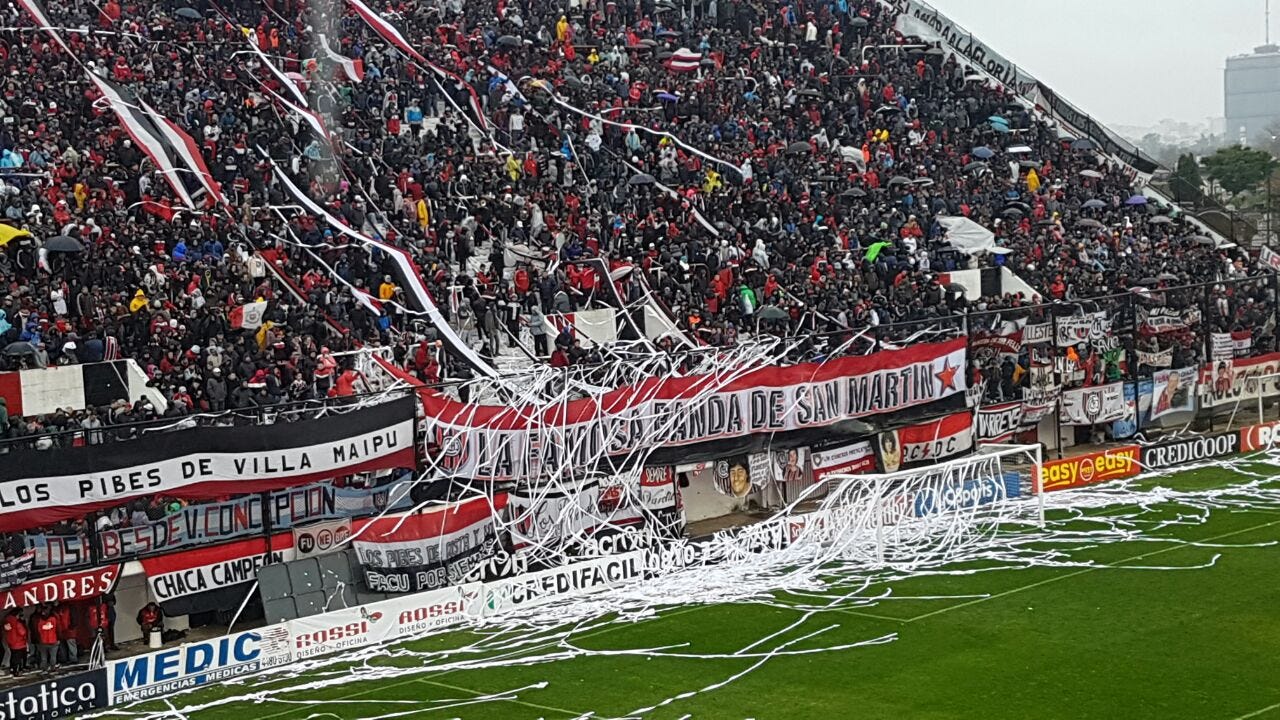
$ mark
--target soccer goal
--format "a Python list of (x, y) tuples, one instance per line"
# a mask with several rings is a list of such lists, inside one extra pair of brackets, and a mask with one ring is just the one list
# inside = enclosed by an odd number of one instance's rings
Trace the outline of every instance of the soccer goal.
[(793, 547), (809, 551), (811, 561), (853, 561), (898, 566), (945, 560), (975, 534), (994, 532), (1000, 523), (1028, 513), (1029, 499), (1034, 501), (1035, 522), (1044, 527), (1044, 504), (1040, 475), (1042, 457), (1040, 445), (984, 445), (973, 455), (914, 469), (871, 475), (836, 475), (825, 479), (827, 493), (816, 511), (802, 514), (790, 512), (806, 498), (802, 497), (769, 522), (788, 522)]

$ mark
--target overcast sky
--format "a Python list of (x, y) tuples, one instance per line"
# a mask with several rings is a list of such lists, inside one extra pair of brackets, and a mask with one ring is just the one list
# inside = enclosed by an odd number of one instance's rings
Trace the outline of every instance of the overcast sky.
[[(1009, 59), (1061, 93), (1075, 105), (1110, 124), (1150, 126), (1165, 118), (1197, 123), (1223, 115), (1223, 71), (1227, 56), (1247, 53), (1264, 42), (1264, 0), (929, 0), (936, 8)], [(1280, 0), (1273, 0), (1272, 42), (1280, 28)]]

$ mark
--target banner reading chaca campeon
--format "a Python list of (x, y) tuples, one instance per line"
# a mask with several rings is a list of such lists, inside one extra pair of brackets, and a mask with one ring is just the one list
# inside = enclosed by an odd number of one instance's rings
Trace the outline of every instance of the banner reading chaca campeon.
[(751, 435), (825, 427), (841, 421), (925, 405), (966, 391), (966, 340), (962, 339), (816, 363), (758, 369), (727, 380), (710, 376), (652, 379), (592, 398), (569, 401), (544, 409), (466, 404), (425, 389), (421, 395), (428, 424), (428, 440), (439, 445), (441, 467), (455, 475), (491, 481), (542, 475), (542, 468), (591, 466), (598, 457), (624, 455), (648, 446), (684, 446)]
[(64, 519), (81, 517), (93, 510), (114, 507), (135, 498), (159, 495), (190, 499), (210, 499), (225, 495), (268, 491), (318, 480), (378, 469), (416, 466), (414, 443), (415, 401), (408, 396), (374, 406), (312, 420), (267, 425), (204, 428), (174, 431), (133, 441), (47, 451), (10, 452), (0, 464), (0, 531), (15, 531), (52, 524)]

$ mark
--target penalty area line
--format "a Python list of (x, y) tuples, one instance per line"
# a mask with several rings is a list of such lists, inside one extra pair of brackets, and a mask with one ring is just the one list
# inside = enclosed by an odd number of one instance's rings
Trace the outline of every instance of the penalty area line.
[(1280, 708), (1280, 703), (1276, 703), (1269, 706), (1232, 718), (1231, 720), (1248, 720), (1252, 718), (1258, 717), (1269, 712)]
[[(494, 698), (493, 702), (511, 703), (535, 709), (561, 713), (570, 717), (578, 718), (583, 717), (584, 713), (551, 706), (536, 704), (513, 698)], [(471, 694), (478, 697), (500, 694), (501, 693), (488, 693), (472, 689), (439, 682), (428, 679), (418, 679), (417, 682), (455, 691)]]
[[(1123, 564), (1182, 549), (1189, 546), (1182, 544), (1118, 560), (1105, 566), (1088, 567), (1062, 575), (1056, 576), (989, 596), (942, 608), (902, 621), (906, 623), (911, 623), (946, 613), (1019, 593), (1063, 580), (1104, 569), (1124, 569)], [(1223, 539), (1274, 526), (1280, 524), (1280, 519), (1247, 528), (1207, 538), (1199, 539), (1193, 542), (1205, 543)]]

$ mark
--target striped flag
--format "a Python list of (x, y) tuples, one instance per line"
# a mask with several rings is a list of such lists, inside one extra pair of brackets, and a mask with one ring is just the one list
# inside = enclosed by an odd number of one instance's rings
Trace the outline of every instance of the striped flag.
[(354, 82), (361, 82), (364, 76), (363, 62), (359, 60), (353, 60), (342, 55), (331, 49), (325, 34), (319, 34), (319, 43), (327, 58), (341, 67), (349, 79)]
[(192, 137), (169, 119), (156, 111), (139, 98), (139, 104), (168, 143), (174, 153), (196, 176), (201, 185), (218, 205), (225, 204), (225, 199), (221, 192), (220, 184), (214, 180), (196, 143)]
[(149, 157), (174, 191), (175, 195), (190, 209), (195, 209), (195, 203), (179, 176), (179, 171), (170, 150), (170, 145), (161, 133), (152, 123), (148, 115), (139, 109), (139, 105), (127, 101), (122, 90), (110, 82), (90, 72), (88, 76), (98, 89), (116, 114), (125, 130), (142, 151)]
[(674, 52), (673, 54), (664, 64), (669, 71), (679, 73), (694, 72), (699, 69), (703, 54), (694, 52), (686, 48), (682, 47)]

